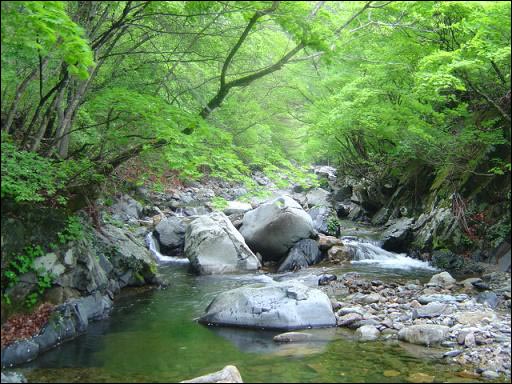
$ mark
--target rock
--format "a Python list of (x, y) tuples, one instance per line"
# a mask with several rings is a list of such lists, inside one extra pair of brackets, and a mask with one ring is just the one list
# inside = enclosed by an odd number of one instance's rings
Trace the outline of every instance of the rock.
[[(109, 224), (102, 226), (105, 236), (97, 231), (97, 238), (102, 241), (103, 252), (113, 267), (113, 273), (121, 285), (121, 288), (127, 285), (134, 286), (139, 286), (145, 284), (155, 284), (159, 282), (156, 276), (156, 262), (151, 253), (146, 247), (143, 242), (135, 238), (132, 234)], [(123, 280), (123, 276), (132, 276), (128, 279)], [(94, 257), (94, 262), (98, 263), (99, 259)], [(87, 253), (87, 248), (81, 251)], [(103, 271), (102, 266), (98, 267)], [(108, 285), (108, 278), (106, 282)]]
[(458, 295), (454, 296), (445, 294), (432, 294), (428, 295), (422, 295), (418, 297), (418, 299), (419, 303), (423, 304), (427, 304), (431, 302), (453, 303), (458, 302), (462, 302), (468, 299), (469, 298), (467, 295), (463, 294)]
[(365, 326), (359, 327), (356, 331), (356, 335), (359, 340), (364, 341), (371, 341), (375, 340), (379, 337), (380, 333), (378, 329), (374, 326), (370, 325), (363, 325)]
[(300, 332), (287, 332), (274, 336), (273, 339), (274, 341), (279, 342), (302, 342), (311, 339), (312, 335), (312, 334)]
[(125, 220), (130, 218), (134, 218), (136, 219), (140, 218), (143, 208), (141, 204), (132, 198), (128, 195), (124, 195), (117, 200), (117, 201), (111, 208), (113, 212), (113, 216), (120, 219)]
[(324, 206), (316, 207), (309, 209), (308, 214), (312, 217), (314, 229), (320, 233), (333, 236), (337, 236), (340, 232), (340, 228), (338, 220), (336, 214), (333, 210), (328, 207)]
[(418, 318), (432, 318), (437, 317), (443, 314), (451, 313), (451, 308), (447, 304), (443, 304), (438, 302), (431, 302), (426, 305), (415, 309), (414, 308), (412, 317), (413, 319)]
[(477, 295), (476, 299), (478, 303), (481, 303), (486, 304), (490, 307), (494, 309), (498, 306), (499, 300), (495, 292), (482, 292)]
[(440, 325), (426, 324), (419, 325), (414, 325), (403, 328), (398, 332), (398, 338), (401, 340), (406, 341), (413, 344), (419, 344), (429, 346), (439, 343), (446, 339), (449, 331), (449, 327)]
[(183, 255), (185, 238), (185, 227), (181, 219), (177, 217), (169, 217), (160, 221), (158, 225), (155, 227), (154, 234), (159, 244), (160, 252), (165, 255)]
[(443, 288), (448, 289), (454, 286), (456, 282), (456, 280), (447, 272), (442, 272), (433, 276), (427, 284), (427, 286), (437, 286)]
[(287, 257), (282, 262), (279, 267), (277, 272), (280, 273), (287, 271), (294, 271), (302, 268), (306, 268), (310, 265), (318, 263), (321, 259), (321, 253), (315, 240), (309, 239), (303, 239), (298, 242), (291, 248)]
[(383, 245), (382, 243), (382, 248), (389, 251), (396, 252), (403, 252), (407, 251), (411, 241), (413, 240), (412, 230), (414, 219), (412, 218), (402, 218), (397, 220), (384, 231), (382, 235)]
[(471, 283), (473, 287), (479, 290), (486, 290), (490, 289), (490, 285), (484, 282), (480, 279), (477, 280), (479, 281), (475, 281)]
[(32, 360), (38, 356), (39, 350), (39, 345), (35, 341), (29, 340), (21, 340), (9, 345), (2, 350), (1, 360), (2, 368), (6, 368), (18, 365)]
[(488, 370), (486, 370), (481, 373), (482, 377), (486, 378), (487, 379), (494, 380), (499, 378), (499, 374), (494, 371)]
[(435, 377), (424, 373), (418, 372), (419, 373), (414, 373), (410, 375), (407, 377), (407, 381), (413, 383), (433, 383), (435, 378)]
[(464, 345), (469, 348), (473, 347), (476, 345), (475, 336), (473, 332), (470, 332), (465, 336), (464, 341)]
[(65, 267), (59, 262), (56, 253), (49, 253), (44, 256), (36, 258), (33, 265), (35, 270), (39, 270), (57, 277), (61, 276), (65, 271)]
[(343, 264), (344, 263), (349, 263), (352, 259), (352, 253), (351, 253), (349, 248), (343, 245), (339, 246), (336, 245), (331, 247), (328, 251), (328, 253), (327, 257), (330, 262), (335, 263)]
[(318, 281), (318, 285), (322, 286), (323, 285), (327, 285), (332, 281), (336, 281), (338, 276), (334, 275), (331, 274), (321, 275)]
[(309, 207), (313, 207), (317, 206), (318, 207), (323, 206), (325, 207), (330, 206), (329, 200), (330, 196), (329, 192), (321, 188), (317, 188), (309, 191), (308, 191), (306, 195), (307, 203)]
[[(454, 274), (461, 275), (468, 275), (480, 273), (483, 271), (482, 265), (474, 262), (452, 252), (448, 250), (434, 250), (432, 254), (431, 264), (435, 267), (442, 269)], [(457, 228), (458, 224), (456, 227), (458, 233), (460, 232)], [(457, 237), (461, 238), (461, 234)]]
[(1, 372), (1, 383), (27, 383), (26, 379), (21, 373), (17, 372)]
[(328, 295), (317, 289), (309, 288), (302, 284), (294, 281), (275, 283), (267, 285), (255, 284), (242, 287), (221, 293), (213, 300), (206, 310), (205, 314), (199, 319), (199, 323), (208, 324), (225, 325), (258, 328), (279, 329), (289, 330), (310, 328), (332, 327), (336, 325), (336, 321)]
[(340, 327), (348, 327), (352, 325), (352, 324), (361, 320), (362, 320), (362, 315), (358, 313), (349, 313), (337, 318), (337, 325)]
[(388, 377), (394, 377), (399, 376), (402, 374), (398, 371), (394, 370), (386, 370), (383, 372), (383, 376)]
[(477, 326), (481, 324), (487, 323), (487, 324), (491, 323), (496, 320), (497, 317), (494, 311), (477, 311), (473, 312), (461, 312), (454, 314), (456, 321), (461, 324), (469, 326)]
[(231, 365), (228, 365), (221, 370), (207, 375), (202, 376), (189, 380), (181, 381), (181, 383), (243, 383), (240, 373), (236, 367)]
[(264, 261), (272, 260), (277, 261), (297, 242), (302, 239), (312, 238), (318, 236), (313, 227), (313, 223), (310, 216), (304, 211), (300, 205), (291, 198), (287, 196), (281, 196), (250, 211), (245, 214), (240, 232), (251, 249), (255, 252), (259, 252), (262, 256)]
[(450, 350), (452, 351), (445, 352), (443, 355), (443, 357), (455, 357), (463, 353), (465, 351), (461, 350)]
[(319, 234), (318, 246), (321, 251), (326, 251), (332, 247), (335, 246), (342, 246), (343, 244), (341, 240), (333, 236), (328, 236), (323, 234)]
[(368, 304), (377, 303), (380, 301), (381, 297), (378, 293), (362, 294), (364, 293), (357, 293), (352, 296), (352, 302), (363, 304)]
[(243, 271), (253, 271), (259, 269), (261, 265), (259, 260), (249, 248), (240, 234), (233, 226), (227, 217), (223, 213), (215, 212), (208, 215), (198, 217), (190, 222), (185, 235), (185, 246), (184, 251), (194, 269), (201, 274), (210, 274)]
[(251, 204), (243, 202), (237, 201), (228, 201), (228, 203), (227, 207), (223, 209), (224, 214), (228, 216), (234, 214), (244, 213), (248, 211), (252, 210), (252, 208)]

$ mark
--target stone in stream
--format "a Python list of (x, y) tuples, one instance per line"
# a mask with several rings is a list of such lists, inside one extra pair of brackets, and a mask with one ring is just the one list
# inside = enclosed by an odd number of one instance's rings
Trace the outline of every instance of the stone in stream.
[(199, 319), (199, 323), (208, 324), (257, 328), (291, 330), (299, 329), (331, 327), (336, 326), (336, 319), (332, 309), (331, 303), (327, 295), (318, 289), (310, 288), (295, 281), (276, 283), (266, 285), (260, 284), (254, 284), (223, 292), (216, 296), (207, 308), (205, 314)]
[(185, 236), (185, 227), (180, 218), (176, 217), (169, 217), (160, 221), (156, 227), (154, 233), (160, 247), (160, 252), (165, 255), (182, 255), (184, 246)]
[(321, 260), (321, 253), (315, 240), (309, 239), (303, 239), (296, 243), (290, 250), (287, 256), (281, 263), (277, 272), (280, 273), (288, 271), (294, 271), (298, 269), (304, 268), (317, 263)]
[(443, 272), (432, 276), (432, 277), (427, 284), (427, 286), (437, 286), (443, 288), (449, 289), (455, 285), (456, 281), (448, 272)]
[(426, 305), (418, 308), (413, 309), (412, 316), (413, 319), (418, 318), (432, 318), (437, 317), (443, 314), (451, 313), (451, 308), (447, 304), (443, 304), (438, 302), (431, 302)]
[(414, 325), (403, 328), (398, 332), (398, 336), (399, 340), (406, 341), (413, 344), (419, 344), (429, 346), (440, 343), (447, 338), (449, 331), (449, 327), (445, 326), (430, 324), (423, 324), (419, 325)]
[(181, 383), (243, 383), (240, 373), (236, 367), (231, 365), (227, 365), (222, 370), (209, 374), (194, 378), (189, 380), (181, 381)]
[(372, 341), (378, 339), (378, 338), (380, 334), (379, 330), (374, 326), (372, 325), (363, 325), (357, 329), (355, 333), (358, 340), (363, 341)]
[(200, 274), (210, 274), (225, 273), (243, 271), (253, 271), (259, 269), (261, 266), (260, 262), (246, 244), (243, 238), (223, 213), (215, 212), (208, 215), (200, 216), (190, 222), (185, 235), (185, 254), (190, 261), (192, 267)]
[(323, 234), (319, 234), (318, 246), (321, 251), (326, 251), (330, 249), (331, 247), (336, 246), (342, 246), (343, 244), (341, 240), (333, 236), (328, 236)]
[(286, 254), (293, 245), (302, 239), (315, 238), (317, 234), (313, 227), (313, 223), (311, 218), (294, 199), (288, 196), (281, 196), (271, 201), (263, 204), (257, 208), (248, 212), (244, 215), (243, 222), (240, 232), (244, 238), (248, 246), (255, 252), (259, 252), (262, 256), (264, 261), (272, 260), (277, 261)]
[(396, 252), (400, 253), (406, 251), (410, 243), (413, 239), (412, 226), (413, 228), (414, 218), (401, 218), (397, 220), (384, 231), (382, 235), (383, 243), (382, 248), (388, 251)]

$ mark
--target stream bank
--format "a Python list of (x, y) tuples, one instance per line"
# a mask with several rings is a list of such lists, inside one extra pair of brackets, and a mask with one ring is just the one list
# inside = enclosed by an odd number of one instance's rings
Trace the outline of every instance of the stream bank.
[[(473, 379), (485, 378), (495, 372), (497, 381), (510, 375), (510, 356), (502, 353), (507, 347), (507, 329), (510, 336), (510, 317), (502, 314), (473, 319), (468, 323), (459, 322), (456, 313), (482, 311), (498, 312), (510, 307), (510, 274), (485, 274), (478, 283), (496, 296), (496, 302), (478, 303), (478, 291), (471, 281), (450, 287), (427, 286), (431, 277), (438, 272), (427, 264), (381, 248), (382, 230), (364, 225), (351, 225), (341, 222), (341, 229), (327, 228), (326, 232), (338, 232), (345, 251), (352, 258), (334, 266), (327, 261), (304, 270), (274, 274), (260, 274), (197, 276), (189, 271), (179, 248), (185, 245), (177, 238), (170, 255), (161, 255), (154, 260), (167, 261), (159, 269), (159, 277), (170, 286), (166, 289), (120, 293), (110, 318), (89, 325), (87, 333), (46, 353), (33, 362), (21, 366), (31, 381), (51, 381), (61, 377), (63, 366), (72, 366), (68, 380), (78, 377), (85, 381), (93, 380), (127, 380), (126, 372), (132, 372), (141, 380), (181, 380), (219, 369), (231, 362), (240, 369), (245, 380), (255, 353), (261, 353), (262, 361), (267, 361), (275, 350), (289, 350), (296, 360), (310, 345), (276, 346), (271, 338), (277, 333), (266, 331), (250, 331), (226, 328), (206, 328), (194, 322), (217, 294), (251, 282), (264, 283), (289, 279), (298, 281), (312, 287), (318, 287), (320, 278), (335, 275), (337, 279), (321, 287), (330, 297), (340, 328), (317, 331), (336, 335), (327, 339), (325, 349), (313, 348), (311, 359), (329, 359), (331, 349), (339, 356), (344, 356), (335, 343), (353, 343), (346, 349), (358, 351), (361, 338), (349, 328), (368, 330), (371, 326), (377, 330), (378, 339), (374, 347), (367, 347), (371, 357), (361, 365), (354, 359), (351, 367), (367, 374), (364, 378), (341, 372), (340, 377), (357, 381), (385, 376), (383, 372), (368, 374), (371, 359), (381, 361), (379, 354), (390, 352), (390, 362), (382, 365), (400, 373), (394, 379), (408, 381), (411, 375), (422, 373), (437, 380), (447, 380), (460, 374), (473, 375)], [(211, 193), (196, 186), (160, 199), (168, 205), (144, 205), (125, 195), (105, 211), (104, 223), (114, 233), (124, 233), (126, 238), (141, 245), (150, 231), (169, 217), (188, 225), (196, 213), (206, 213), (212, 208), (193, 199), (198, 196), (212, 197)], [(401, 329), (424, 324), (455, 328), (443, 334), (445, 345), (434, 353), (432, 348), (412, 347), (416, 352), (423, 351), (410, 367), (397, 369), (395, 360), (407, 359), (412, 343), (402, 343), (399, 336)], [(332, 366), (312, 368), (315, 374), (306, 374), (311, 368), (296, 361), (289, 366), (299, 370), (295, 376), (300, 381), (337, 381), (330, 371), (338, 370), (333, 356)], [(193, 363), (182, 362), (182, 368), (174, 366), (175, 372), (160, 368), (154, 376), (142, 372), (155, 365), (150, 361), (160, 355), (179, 354), (183, 352)], [(223, 344), (216, 357), (223, 358), (226, 350), (231, 350), (229, 361), (208, 364), (199, 357), (213, 347), (198, 342), (202, 337), (214, 344)], [(113, 352), (128, 349), (127, 341), (133, 342), (133, 369), (129, 369), (126, 364), (110, 358)], [(322, 194), (291, 192), (292, 197), (307, 208), (314, 208)], [(253, 381), (292, 381), (283, 370), (271, 379), (260, 371)], [(419, 298), (426, 295), (445, 301), (442, 310)], [(229, 215), (235, 228), (246, 207)], [(230, 347), (219, 339), (205, 336), (208, 332), (227, 337)], [(135, 359), (141, 356), (135, 351), (142, 345), (146, 357), (136, 364)], [(188, 309), (177, 318), (172, 311), (183, 305)], [(92, 340), (99, 335), (110, 340), (106, 345)], [(479, 360), (476, 355), (488, 356), (495, 351), (497, 356)], [(417, 311), (427, 306), (428, 316)], [(495, 330), (486, 318), (500, 325)], [(448, 361), (455, 363), (454, 367), (444, 367)], [(169, 311), (161, 312), (160, 305), (168, 307)], [(119, 327), (112, 325), (113, 321), (126, 325)], [(174, 324), (188, 324), (177, 330)], [(161, 246), (163, 231), (157, 239)], [(490, 361), (496, 362), (496, 366), (485, 365)], [(187, 281), (179, 288), (179, 280)], [(98, 334), (93, 330), (97, 327), (102, 329)], [(78, 347), (78, 355), (70, 352)], [(166, 364), (159, 358), (156, 364)]]

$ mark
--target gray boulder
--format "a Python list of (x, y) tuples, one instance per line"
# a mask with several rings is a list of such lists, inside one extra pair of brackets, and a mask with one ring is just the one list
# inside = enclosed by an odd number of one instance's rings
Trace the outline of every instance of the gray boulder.
[(311, 265), (318, 263), (321, 259), (321, 253), (319, 249), (318, 244), (315, 240), (309, 239), (303, 239), (296, 243), (291, 249), (288, 255), (284, 260), (279, 267), (278, 272), (279, 273), (287, 271), (292, 271), (303, 268), (307, 268), (310, 264)]
[(239, 201), (228, 201), (228, 204), (226, 208), (224, 208), (223, 212), (228, 216), (233, 214), (244, 213), (252, 209), (252, 205), (251, 204)]
[(288, 252), (289, 249), (297, 242), (302, 239), (312, 238), (317, 236), (311, 217), (307, 214), (297, 202), (288, 196), (281, 196), (250, 211), (245, 214), (240, 232), (251, 249), (255, 252), (259, 252), (262, 256), (264, 260), (273, 260), (277, 261)]
[(261, 265), (258, 259), (249, 248), (240, 234), (234, 227), (228, 218), (223, 213), (215, 212), (208, 215), (200, 216), (190, 222), (185, 235), (185, 255), (190, 261), (193, 268), (201, 274), (211, 274), (242, 271), (250, 271), (259, 269)]
[(320, 233), (333, 236), (337, 236), (340, 229), (336, 214), (333, 210), (326, 206), (316, 207), (309, 210), (308, 214), (312, 217), (314, 229)]
[(111, 207), (114, 217), (125, 220), (129, 218), (133, 218), (138, 219), (142, 213), (143, 208), (141, 204), (132, 198), (128, 195), (124, 195), (118, 199), (116, 203)]
[(414, 221), (414, 218), (402, 218), (397, 220), (386, 229), (382, 235), (383, 244), (382, 247), (383, 249), (394, 252), (405, 252), (409, 246), (410, 243), (413, 239), (413, 234), (412, 229)]
[(159, 244), (161, 253), (167, 255), (182, 255), (185, 241), (185, 227), (183, 224), (181, 219), (177, 217), (168, 217), (161, 221), (155, 228), (154, 234)]
[(378, 339), (378, 338), (380, 334), (379, 330), (374, 326), (372, 325), (363, 325), (357, 329), (355, 333), (358, 340), (363, 341), (372, 341)]
[(219, 294), (206, 309), (206, 314), (199, 319), (199, 323), (231, 326), (287, 330), (313, 328), (332, 327), (336, 326), (336, 319), (328, 296), (318, 289), (310, 288), (300, 283), (293, 281), (275, 283), (267, 285), (253, 284), (235, 289)]
[(327, 191), (321, 188), (317, 188), (311, 190), (306, 193), (306, 198), (308, 206), (312, 207), (315, 206), (330, 206), (329, 197), (330, 199), (330, 193)]

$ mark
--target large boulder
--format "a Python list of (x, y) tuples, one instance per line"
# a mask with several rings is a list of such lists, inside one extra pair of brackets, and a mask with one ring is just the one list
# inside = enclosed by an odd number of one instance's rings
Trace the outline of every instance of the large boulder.
[(185, 227), (183, 224), (181, 219), (177, 217), (168, 217), (161, 221), (155, 228), (154, 234), (158, 241), (161, 253), (167, 255), (181, 255), (183, 254), (185, 235)]
[(308, 214), (312, 217), (314, 229), (320, 233), (328, 235), (335, 236), (339, 235), (340, 229), (339, 223), (337, 219), (336, 213), (331, 208), (324, 206), (320, 206), (309, 209)]
[(143, 208), (141, 204), (128, 195), (123, 195), (118, 199), (114, 205), (112, 205), (111, 209), (113, 213), (113, 217), (117, 219), (126, 220), (130, 218), (138, 219), (142, 213)]
[(283, 261), (279, 267), (278, 272), (292, 271), (303, 268), (307, 268), (310, 264), (311, 265), (318, 263), (321, 259), (321, 253), (318, 244), (315, 240), (309, 239), (303, 239), (296, 243), (291, 249), (287, 257)]
[(330, 193), (327, 191), (321, 188), (317, 188), (311, 190), (307, 192), (306, 197), (307, 203), (310, 207), (317, 206), (330, 206), (329, 197), (330, 199)]
[(258, 259), (246, 244), (243, 238), (224, 214), (219, 212), (214, 212), (208, 215), (200, 216), (190, 222), (185, 234), (185, 255), (190, 261), (193, 268), (201, 274), (211, 274), (242, 271), (248, 271), (257, 270), (261, 265)]
[(311, 217), (307, 214), (297, 202), (288, 196), (281, 196), (250, 211), (245, 214), (240, 232), (249, 246), (252, 250), (261, 254), (264, 260), (273, 260), (277, 261), (286, 254), (293, 245), (300, 240), (317, 236)]
[(389, 251), (396, 252), (405, 252), (413, 239), (412, 226), (413, 228), (414, 218), (402, 218), (397, 220), (388, 227), (384, 232), (382, 236), (383, 240), (382, 248)]
[(231, 326), (287, 330), (313, 328), (332, 327), (336, 326), (336, 319), (328, 296), (319, 289), (310, 288), (295, 281), (267, 284), (253, 284), (221, 293), (208, 306), (204, 315), (199, 319), (199, 323)]

